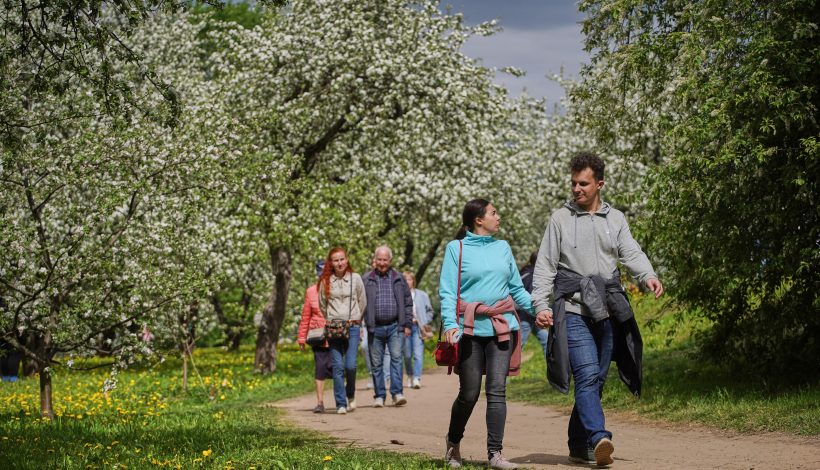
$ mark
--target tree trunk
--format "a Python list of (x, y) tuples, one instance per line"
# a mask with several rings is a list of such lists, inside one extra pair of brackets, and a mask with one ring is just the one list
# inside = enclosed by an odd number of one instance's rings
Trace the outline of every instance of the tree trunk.
[[(213, 294), (211, 300), (217, 319), (223, 326), (223, 330), (225, 334), (226, 338), (224, 343), (228, 351), (238, 351), (243, 335), (241, 322), (234, 319), (229, 319), (226, 315), (221, 300), (217, 294)], [(247, 312), (246, 297), (246, 293), (243, 292), (242, 303), (245, 312)]]
[(182, 367), (183, 372), (182, 383), (183, 390), (186, 392), (188, 391), (188, 355), (187, 351), (182, 353), (182, 358), (183, 362)]
[(52, 380), (48, 365), (41, 365), (39, 374), (41, 413), (42, 417), (52, 420), (54, 417), (52, 395)]
[(257, 333), (255, 363), (255, 370), (263, 374), (269, 374), (274, 372), (276, 368), (277, 350), (277, 344), (281, 327), (284, 321), (287, 303), (288, 290), (292, 275), (291, 266), (291, 255), (286, 247), (274, 247), (269, 245), (269, 252), (272, 272), (274, 276), (273, 284), (270, 295), (262, 313), (262, 318)]
[(419, 285), (421, 282), (426, 270), (434, 259), (438, 249), (441, 245), (442, 239), (438, 239), (428, 250), (425, 255), (415, 274), (416, 278), (416, 285)]
[(179, 324), (182, 335), (182, 340), (179, 346), (182, 355), (183, 363), (183, 389), (188, 392), (188, 363), (195, 345), (196, 338), (195, 323), (198, 316), (198, 302), (193, 302), (186, 313), (179, 315)]

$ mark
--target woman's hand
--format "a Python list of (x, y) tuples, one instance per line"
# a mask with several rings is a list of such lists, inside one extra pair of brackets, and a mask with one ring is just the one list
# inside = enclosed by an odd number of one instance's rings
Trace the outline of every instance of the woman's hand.
[(536, 326), (542, 329), (545, 329), (553, 325), (553, 312), (550, 310), (543, 310), (536, 315)]
[(460, 330), (459, 328), (451, 328), (453, 329), (446, 330), (444, 334), (445, 334), (445, 339), (448, 343), (452, 344), (456, 344), (457, 340), (456, 335)]
[(299, 346), (300, 350), (304, 351), (305, 349), (305, 343), (299, 343)]

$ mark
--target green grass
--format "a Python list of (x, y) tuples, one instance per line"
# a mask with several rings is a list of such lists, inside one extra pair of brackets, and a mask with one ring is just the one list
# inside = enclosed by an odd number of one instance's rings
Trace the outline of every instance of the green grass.
[[(613, 363), (605, 388), (603, 402), (605, 411), (615, 410), (656, 420), (679, 423), (697, 423), (745, 433), (773, 431), (809, 436), (820, 436), (820, 384), (795, 388), (777, 388), (763, 377), (738, 377), (698, 358), (694, 339), (701, 332), (708, 328), (708, 324), (692, 315), (674, 315), (671, 311), (659, 316), (660, 303), (646, 296), (637, 296), (633, 301), (644, 342), (644, 372), (643, 391), (640, 399), (633, 398), (617, 375), (617, 369)], [(533, 357), (522, 366), (522, 375), (512, 381), (508, 391), (510, 399), (541, 405), (562, 407), (569, 411), (573, 402), (572, 395), (562, 395), (546, 383), (544, 361), (540, 359), (540, 346), (534, 338), (527, 344), (527, 350), (534, 352)]]
[(315, 432), (299, 429), (284, 423), (278, 410), (263, 405), (271, 402), (312, 392), (312, 354), (299, 352), (292, 345), (281, 348), (278, 370), (272, 376), (264, 377), (252, 373), (253, 352), (245, 347), (239, 354), (229, 354), (217, 349), (199, 349), (194, 353), (199, 377), (192, 372), (190, 392), (181, 390), (181, 368), (179, 360), (169, 360), (154, 369), (135, 369), (119, 373), (119, 387), (107, 397), (99, 390), (108, 373), (103, 370), (81, 372), (56, 370), (54, 402), (58, 416), (52, 423), (39, 418), (39, 390), (36, 378), (0, 386), (0, 465), (4, 468), (258, 468), (441, 468), (441, 462), (422, 456), (373, 451), (341, 446), (333, 439)]
[[(246, 347), (234, 355), (215, 348), (195, 351), (196, 371), (191, 372), (189, 393), (181, 389), (181, 361), (173, 358), (152, 369), (134, 368), (118, 374), (118, 388), (106, 396), (100, 390), (109, 373), (103, 369), (82, 372), (56, 368), (54, 402), (57, 417), (52, 423), (39, 419), (39, 391), (37, 378), (0, 384), (0, 468), (260, 468), (442, 468), (442, 461), (421, 456), (359, 449), (342, 445), (330, 437), (285, 424), (279, 411), (265, 404), (312, 392), (312, 354), (283, 345), (276, 374), (265, 377), (253, 373), (253, 351)], [(634, 301), (645, 342), (644, 394), (639, 401), (631, 397), (613, 369), (603, 398), (606, 410), (680, 423), (699, 423), (742, 432), (775, 431), (812, 436), (820, 435), (820, 386), (775, 391), (762, 380), (739, 379), (696, 359), (693, 335), (709, 326), (689, 316), (658, 315), (659, 304), (644, 297)], [(538, 342), (533, 337), (527, 348), (534, 356), (523, 365), (522, 375), (510, 381), (510, 399), (570, 409), (572, 398), (553, 391), (546, 383)]]

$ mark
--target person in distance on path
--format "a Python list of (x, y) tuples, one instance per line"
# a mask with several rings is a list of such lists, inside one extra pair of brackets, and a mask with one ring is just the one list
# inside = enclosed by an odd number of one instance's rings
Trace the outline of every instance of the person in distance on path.
[(349, 326), (349, 338), (329, 338), (329, 342), (334, 385), (334, 396), (337, 414), (343, 415), (356, 409), (355, 388), (358, 348), (360, 336), (360, 326), (363, 313), (368, 306), (361, 277), (350, 266), (347, 254), (343, 248), (335, 247), (329, 253), (318, 284), (319, 298), (319, 306), (327, 322), (338, 320), (346, 321)]
[(375, 250), (374, 257), (375, 269), (365, 274), (364, 281), (367, 303), (365, 321), (368, 332), (368, 347), (374, 386), (374, 407), (383, 408), (386, 396), (386, 392), (383, 362), (385, 355), (385, 348), (389, 349), (390, 357), (390, 390), (394, 406), (403, 406), (408, 402), (403, 392), (402, 349), (404, 338), (411, 335), (413, 304), (410, 289), (402, 275), (392, 268), (392, 252), (388, 246), (380, 246)]

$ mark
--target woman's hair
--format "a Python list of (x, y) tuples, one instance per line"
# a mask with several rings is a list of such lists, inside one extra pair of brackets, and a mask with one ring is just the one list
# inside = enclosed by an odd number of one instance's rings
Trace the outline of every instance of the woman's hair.
[(324, 290), (325, 298), (330, 298), (330, 278), (334, 271), (333, 265), (331, 259), (336, 254), (340, 252), (343, 253), (348, 260), (348, 264), (345, 272), (353, 272), (348, 255), (344, 249), (340, 247), (333, 247), (328, 254), (319, 279), (319, 287)]
[(472, 232), (475, 230), (475, 219), (485, 215), (487, 206), (489, 206), (490, 202), (484, 199), (478, 198), (480, 199), (473, 199), (465, 204), (462, 214), (462, 225), (456, 235), (455, 239), (464, 239), (468, 230)]

